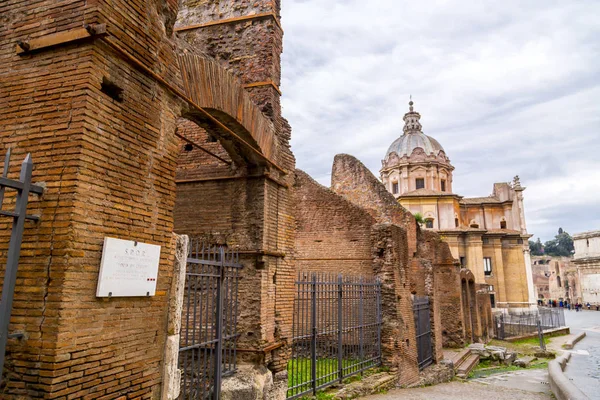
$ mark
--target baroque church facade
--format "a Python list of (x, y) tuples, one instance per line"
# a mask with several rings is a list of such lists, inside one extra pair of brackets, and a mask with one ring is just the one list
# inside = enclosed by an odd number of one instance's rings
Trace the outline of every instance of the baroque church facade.
[(409, 102), (409, 112), (404, 115), (403, 134), (391, 144), (382, 162), (380, 173), (381, 179), (387, 190), (393, 194), (402, 206), (414, 214), (420, 213), (424, 218), (423, 228), (437, 231), (449, 246), (454, 257), (459, 260), (462, 267), (472, 270), (477, 282), (488, 285), (493, 308), (526, 308), (536, 304), (528, 239), (532, 236), (527, 232), (523, 201), (525, 187), (521, 186), (518, 176), (510, 183), (494, 183), (492, 194), (486, 197), (466, 198), (453, 192), (453, 167), (443, 148), (437, 140), (423, 133), (419, 113), (413, 110), (413, 101)]

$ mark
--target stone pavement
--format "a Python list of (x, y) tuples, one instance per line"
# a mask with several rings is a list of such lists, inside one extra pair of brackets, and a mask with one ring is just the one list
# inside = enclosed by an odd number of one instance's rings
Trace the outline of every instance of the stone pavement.
[(581, 341), (576, 344), (573, 350), (562, 350), (573, 354), (564, 372), (572, 380), (575, 385), (591, 399), (600, 399), (600, 311), (585, 311), (579, 312), (569, 311), (565, 311), (565, 316), (566, 322), (571, 328), (571, 332), (576, 334), (583, 331), (587, 334)]
[(374, 395), (365, 397), (364, 399), (375, 400), (430, 400), (434, 399), (445, 400), (513, 400), (517, 399), (528, 400), (548, 400), (552, 398), (549, 394), (531, 392), (494, 385), (488, 385), (476, 382), (464, 382), (455, 381), (438, 385), (411, 389), (398, 389), (392, 390), (385, 394)]

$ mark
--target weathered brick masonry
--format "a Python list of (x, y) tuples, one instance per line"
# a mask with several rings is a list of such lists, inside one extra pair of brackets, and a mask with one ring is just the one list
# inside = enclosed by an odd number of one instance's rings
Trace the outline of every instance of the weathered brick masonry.
[(408, 259), (406, 233), (404, 229), (396, 225), (388, 224), (378, 224), (375, 218), (365, 209), (353, 203), (316, 182), (305, 173), (297, 169), (294, 190), (296, 227), (297, 226), (295, 250), (298, 271), (321, 271), (356, 276), (379, 277), (382, 283), (382, 353), (384, 365), (397, 372), (402, 384), (413, 383), (418, 377), (418, 369), (414, 322), (409, 281)]
[[(255, 42), (254, 54), (244, 54), (245, 64), (223, 62), (220, 51), (202, 42), (182, 43), (172, 33), (178, 10), (175, 1), (40, 1), (11, 1), (0, 4), (0, 131), (3, 149), (13, 147), (14, 161), (30, 151), (35, 162), (34, 181), (46, 183), (45, 196), (31, 201), (30, 211), (41, 215), (40, 223), (26, 227), (10, 331), (24, 331), (24, 340), (10, 340), (7, 364), (8, 377), (2, 397), (51, 398), (158, 398), (161, 394), (161, 365), (165, 342), (169, 292), (173, 264), (176, 173), (184, 179), (253, 175), (234, 184), (206, 183), (223, 188), (195, 193), (195, 203), (204, 207), (190, 235), (221, 235), (215, 242), (236, 245), (248, 254), (244, 259), (246, 288), (257, 287), (259, 292), (243, 292), (241, 301), (247, 301), (248, 334), (257, 339), (240, 341), (260, 359), (268, 359), (273, 371), (284, 370), (293, 294), (293, 259), (281, 257), (294, 246), (288, 189), (292, 179), (278, 170), (293, 172), (294, 159), (289, 148), (290, 127), (280, 116), (279, 93), (270, 86), (245, 89), (226, 73), (194, 73), (193, 67), (215, 70), (210, 64), (189, 61), (192, 54), (209, 55), (246, 82), (269, 78), (278, 85), (282, 33), (278, 25), (278, 4), (273, 2), (190, 2), (183, 7), (198, 13), (204, 23), (231, 13), (245, 13), (270, 7), (275, 17), (197, 31), (205, 38), (215, 35), (224, 47), (227, 42), (245, 52), (252, 47), (239, 41)], [(162, 245), (156, 297), (99, 299), (94, 297), (104, 236), (118, 237)], [(15, 53), (16, 41), (28, 41), (96, 23), (107, 24), (108, 38), (67, 43), (20, 56)], [(216, 149), (225, 160), (235, 160), (234, 167), (222, 168), (207, 160), (204, 170), (186, 178), (186, 160), (177, 132), (205, 144), (217, 138), (227, 151)], [(218, 93), (206, 98), (189, 91), (196, 87), (222, 90), (238, 97), (224, 100)], [(183, 93), (214, 115), (210, 118), (173, 92)], [(269, 118), (249, 118), (253, 111), (247, 92)], [(238, 215), (233, 204), (241, 189), (247, 198)], [(123, 91), (119, 96), (102, 89), (106, 80)], [(203, 132), (180, 121), (181, 116), (203, 127)], [(265, 354), (262, 345), (284, 345)], [(1, 229), (2, 243), (7, 243), (8, 229)], [(247, 144), (228, 134), (235, 131)], [(218, 3), (219, 12), (206, 11)], [(214, 215), (213, 221), (200, 220)], [(228, 30), (224, 38), (219, 30)]]
[(479, 304), (475, 296), (467, 296), (465, 302), (473, 303), (475, 337), (465, 330), (465, 314), (461, 291), (461, 276), (458, 262), (452, 256), (448, 246), (435, 232), (421, 231), (412, 215), (404, 209), (362, 163), (349, 155), (337, 155), (334, 160), (331, 189), (321, 186), (301, 171), (297, 171), (294, 188), (296, 224), (297, 228), (295, 249), (298, 269), (310, 271), (327, 271), (355, 275), (378, 276), (383, 283), (383, 327), (382, 344), (384, 363), (398, 372), (402, 383), (412, 383), (418, 378), (415, 332), (412, 305), (412, 295), (430, 297), (434, 360), (442, 360), (442, 346), (460, 347), (474, 339), (482, 338), (479, 315), (486, 312), (485, 304)]
[[(409, 267), (408, 280), (411, 293), (420, 296), (430, 296), (432, 306), (431, 321), (434, 339), (434, 355), (437, 361), (442, 357), (442, 345), (448, 345), (444, 338), (449, 331), (462, 331), (462, 319), (447, 318), (442, 321), (440, 309), (441, 293), (434, 289), (438, 287), (447, 288), (445, 292), (456, 291), (454, 298), (459, 298), (460, 293), (456, 285), (458, 269), (446, 245), (440, 241), (438, 235), (420, 230), (412, 214), (405, 210), (363, 164), (352, 156), (341, 154), (335, 157), (332, 172), (332, 189), (354, 203), (368, 209), (375, 215), (379, 222), (397, 224), (405, 229), (407, 238), (407, 262)], [(448, 326), (442, 326), (443, 322)], [(453, 306), (458, 307), (458, 303)]]

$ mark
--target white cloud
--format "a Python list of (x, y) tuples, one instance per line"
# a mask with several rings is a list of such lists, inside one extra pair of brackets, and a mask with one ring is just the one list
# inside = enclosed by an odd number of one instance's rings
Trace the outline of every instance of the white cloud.
[(569, 215), (598, 215), (596, 196), (600, 195), (600, 179), (594, 173), (598, 168), (600, 121), (600, 46), (599, 1), (566, 2), (557, 0), (460, 2), (443, 0), (420, 2), (393, 0), (284, 0), (282, 4), (283, 24), (285, 29), (282, 85), (284, 114), (293, 127), (292, 145), (299, 166), (324, 184), (328, 184), (333, 155), (344, 152), (358, 156), (376, 175), (389, 144), (402, 133), (402, 116), (407, 110), (408, 95), (412, 94), (426, 133), (440, 140), (455, 165), (455, 192), (470, 196), (489, 194), (495, 181), (508, 181), (517, 173), (528, 188), (525, 193), (529, 230), (546, 240), (552, 237), (559, 224), (572, 233), (600, 227), (600, 219), (588, 218), (574, 221)]

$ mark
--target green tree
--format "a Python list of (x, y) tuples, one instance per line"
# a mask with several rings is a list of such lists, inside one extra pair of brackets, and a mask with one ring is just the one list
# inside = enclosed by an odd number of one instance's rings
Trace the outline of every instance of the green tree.
[(554, 240), (548, 241), (543, 245), (544, 254), (552, 256), (572, 256), (574, 249), (573, 240), (571, 236), (565, 231), (560, 227), (557, 235), (556, 235)]
[(538, 256), (544, 255), (544, 247), (540, 239), (539, 237), (536, 242), (529, 240), (529, 244), (531, 255)]

